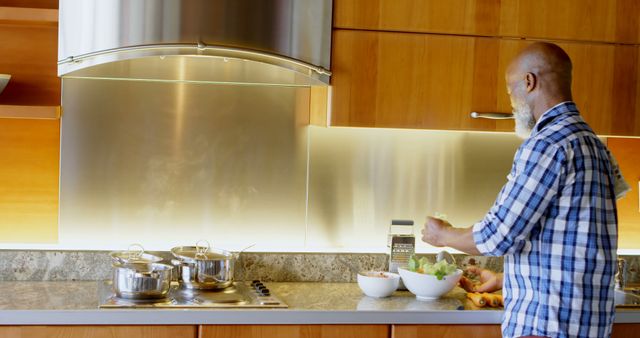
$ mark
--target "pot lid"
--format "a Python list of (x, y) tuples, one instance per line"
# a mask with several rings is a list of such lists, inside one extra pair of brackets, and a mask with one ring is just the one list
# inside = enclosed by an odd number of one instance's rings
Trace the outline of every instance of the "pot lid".
[(114, 262), (122, 264), (131, 263), (143, 264), (156, 263), (162, 261), (164, 258), (150, 254), (144, 252), (144, 248), (139, 244), (131, 244), (127, 250), (123, 251), (115, 251), (110, 253), (111, 258)]
[[(227, 259), (232, 258), (233, 254), (225, 250), (215, 249), (211, 248), (208, 242), (204, 241), (200, 241), (194, 246), (187, 246), (175, 247), (171, 249), (172, 254), (177, 258), (189, 261), (214, 260), (223, 260)], [(205, 245), (198, 245), (202, 242)]]

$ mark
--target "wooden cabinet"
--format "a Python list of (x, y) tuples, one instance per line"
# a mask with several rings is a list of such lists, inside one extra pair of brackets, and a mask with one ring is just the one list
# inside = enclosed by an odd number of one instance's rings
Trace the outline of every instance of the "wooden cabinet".
[(58, 9), (59, 5), (59, 0), (3, 0), (2, 3), (3, 6), (11, 7), (34, 8)]
[(542, 40), (554, 41), (567, 51), (574, 63), (573, 96), (587, 122), (601, 135), (640, 136), (640, 46), (640, 2), (635, 0), (542, 0), (538, 1), (518, 0), (334, 0), (334, 29), (332, 47), (333, 94), (330, 125), (347, 126), (495, 131), (513, 131), (513, 121), (470, 120), (470, 112), (511, 112), (504, 81), (504, 70), (517, 52), (533, 41)]
[(501, 4), (500, 25), (500, 36), (507, 36), (563, 40), (612, 42), (636, 44), (640, 42), (640, 25), (638, 24), (640, 16), (640, 3), (636, 0), (538, 0), (534, 1), (526, 0), (503, 0)]
[(233, 338), (237, 337), (250, 338), (259, 338), (263, 337), (278, 338), (358, 338), (362, 337), (373, 338), (388, 338), (390, 329), (389, 325), (205, 325), (200, 327), (200, 333), (199, 338)]
[(451, 338), (492, 338), (501, 336), (501, 329), (500, 325), (485, 325), (476, 324), (472, 325), (393, 325), (391, 337), (394, 338), (417, 338), (428, 337)]
[[(487, 325), (476, 324), (470, 325), (451, 325), (207, 325), (195, 326), (191, 325), (117, 326), (0, 326), (0, 337), (7, 338), (141, 338), (256, 338), (268, 337), (273, 338), (356, 338), (362, 337), (373, 338), (417, 338), (428, 337), (451, 338), (492, 338), (501, 336), (501, 326), (495, 324)], [(635, 337), (638, 330), (639, 324), (614, 324), (612, 338), (628, 338)]]
[(498, 66), (499, 40), (490, 38), (344, 30), (335, 30), (333, 35), (332, 82), (333, 89), (331, 125), (347, 126), (423, 128), (432, 129), (493, 130), (513, 130), (513, 122), (497, 122), (486, 120), (473, 120), (468, 116), (472, 110), (497, 111), (498, 93), (506, 95), (504, 87), (498, 90)]
[(423, 32), (473, 35), (497, 35), (499, 28), (500, 0), (450, 0), (446, 1), (438, 0), (334, 0), (334, 28), (359, 29), (388, 31)]
[(633, 0), (535, 0), (453, 0), (449, 1), (433, 0), (334, 0), (334, 24), (335, 28), (391, 31), (456, 34), (483, 36), (516, 37), (549, 39), (629, 43), (640, 43), (640, 26), (637, 21), (640, 16), (640, 2)]
[(7, 338), (48, 338), (52, 337), (61, 338), (193, 338), (197, 337), (197, 326), (161, 326), (156, 326), (0, 326), (0, 337)]
[(613, 327), (611, 338), (634, 338), (638, 337), (638, 333), (640, 329), (640, 324), (614, 324)]
[[(331, 125), (344, 126), (500, 131), (513, 131), (513, 121), (495, 121), (470, 119), (470, 112), (510, 112), (511, 108), (503, 74), (507, 66), (519, 51), (533, 41), (523, 40), (461, 36), (348, 30), (335, 30), (333, 37), (332, 81), (333, 89)], [(640, 135), (640, 105), (637, 87), (639, 73), (638, 46), (594, 43), (563, 42), (558, 44), (570, 55), (574, 65), (573, 82), (574, 99), (586, 120), (597, 133), (604, 135)]]
[[(500, 325), (485, 325), (476, 324), (472, 325), (393, 325), (392, 328), (391, 338), (420, 338), (424, 337), (457, 338), (492, 338), (501, 336), (501, 329)], [(628, 338), (637, 337), (637, 333), (640, 326), (639, 324), (614, 324), (613, 329), (612, 338)]]

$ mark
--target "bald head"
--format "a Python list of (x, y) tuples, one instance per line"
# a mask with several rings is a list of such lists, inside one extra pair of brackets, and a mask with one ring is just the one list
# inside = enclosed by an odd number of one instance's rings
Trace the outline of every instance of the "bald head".
[(569, 57), (564, 50), (555, 44), (543, 42), (537, 42), (522, 50), (510, 64), (507, 69), (506, 76), (507, 88), (512, 100), (512, 105), (515, 100), (527, 105), (531, 108), (532, 113), (536, 120), (547, 110), (560, 102), (572, 100), (571, 89), (572, 65)]

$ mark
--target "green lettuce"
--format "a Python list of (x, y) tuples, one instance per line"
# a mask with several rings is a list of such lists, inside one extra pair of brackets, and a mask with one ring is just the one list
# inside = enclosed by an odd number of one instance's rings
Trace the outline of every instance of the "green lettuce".
[(409, 258), (408, 266), (408, 270), (415, 272), (426, 274), (433, 275), (439, 280), (441, 280), (446, 276), (453, 273), (457, 270), (457, 266), (454, 264), (450, 264), (443, 260), (435, 263), (430, 263), (424, 256), (418, 259), (413, 255)]

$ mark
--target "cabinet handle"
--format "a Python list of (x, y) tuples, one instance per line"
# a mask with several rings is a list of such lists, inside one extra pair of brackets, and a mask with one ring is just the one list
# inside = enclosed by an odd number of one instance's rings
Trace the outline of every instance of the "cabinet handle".
[(513, 114), (509, 113), (485, 113), (471, 112), (471, 117), (475, 119), (480, 118), (498, 120), (503, 120), (514, 119), (514, 118)]

